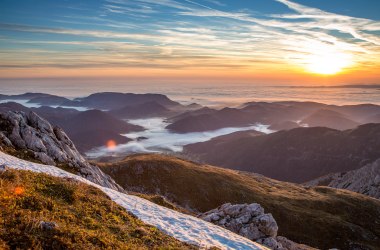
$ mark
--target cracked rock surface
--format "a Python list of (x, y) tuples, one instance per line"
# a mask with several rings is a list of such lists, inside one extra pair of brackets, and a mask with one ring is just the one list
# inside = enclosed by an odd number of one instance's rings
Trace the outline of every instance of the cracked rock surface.
[(219, 207), (202, 214), (198, 216), (204, 220), (220, 226), (258, 243), (262, 244), (271, 249), (286, 250), (299, 250), (314, 249), (304, 245), (298, 244), (282, 236), (277, 236), (278, 226), (273, 216), (269, 213), (265, 214), (264, 209), (261, 205), (256, 203), (248, 204), (236, 204), (226, 203)]
[(97, 167), (88, 163), (78, 151), (73, 143), (62, 129), (58, 127), (53, 127), (50, 123), (33, 112), (26, 113), (21, 111), (16, 111), (0, 110), (0, 146), (4, 147), (13, 148), (17, 150), (24, 150), (33, 154), (34, 158), (47, 165), (60, 166), (64, 165), (70, 171), (84, 177), (89, 180), (100, 185), (121, 191), (123, 190), (112, 178), (105, 174)]

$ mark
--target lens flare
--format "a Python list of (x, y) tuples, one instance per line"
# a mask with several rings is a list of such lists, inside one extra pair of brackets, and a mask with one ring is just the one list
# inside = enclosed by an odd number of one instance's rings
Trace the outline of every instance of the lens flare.
[(23, 187), (17, 186), (19, 187), (15, 187), (14, 192), (15, 195), (22, 195), (24, 192), (25, 191)]
[(116, 148), (117, 144), (114, 140), (108, 140), (106, 144), (107, 149), (110, 150), (114, 150)]

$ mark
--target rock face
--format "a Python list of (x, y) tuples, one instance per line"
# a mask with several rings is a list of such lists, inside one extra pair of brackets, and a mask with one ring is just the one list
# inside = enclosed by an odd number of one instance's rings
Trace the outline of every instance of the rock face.
[(312, 248), (292, 242), (285, 237), (277, 236), (278, 226), (274, 218), (270, 213), (266, 214), (264, 213), (264, 209), (258, 203), (246, 204), (235, 204), (227, 203), (217, 208), (202, 214), (198, 216), (204, 220), (220, 226), (258, 243), (265, 245), (271, 249), (292, 250), (312, 249)]
[(378, 160), (359, 169), (347, 172), (341, 173), (336, 173), (325, 176), (309, 182), (304, 185), (308, 186), (325, 186), (342, 189), (346, 189), (355, 192), (363, 194), (375, 198), (380, 199), (380, 158)]
[(33, 112), (26, 113), (21, 111), (0, 111), (0, 145), (18, 150), (23, 150), (33, 154), (33, 157), (48, 165), (54, 165), (63, 166), (73, 172), (86, 178), (91, 181), (103, 186), (119, 190), (123, 190), (120, 186), (115, 183), (112, 178), (102, 172), (99, 168), (88, 163), (77, 150), (73, 143), (68, 137), (63, 130), (58, 127), (54, 127), (48, 122)]

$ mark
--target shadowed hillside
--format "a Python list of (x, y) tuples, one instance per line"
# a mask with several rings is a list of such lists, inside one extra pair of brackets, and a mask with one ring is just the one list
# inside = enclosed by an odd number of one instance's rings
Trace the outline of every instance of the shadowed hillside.
[(268, 177), (280, 180), (301, 183), (335, 172), (342, 172), (357, 169), (380, 158), (380, 124), (368, 124), (362, 125), (355, 129), (342, 131), (322, 127), (304, 128), (298, 128), (287, 131), (281, 131), (267, 135), (256, 136), (254, 137), (248, 135), (243, 137), (239, 134), (232, 134), (226, 139), (221, 140), (217, 137), (209, 141), (186, 145), (184, 149), (186, 153), (191, 154), (208, 164), (212, 164), (228, 168), (252, 172), (262, 174)]

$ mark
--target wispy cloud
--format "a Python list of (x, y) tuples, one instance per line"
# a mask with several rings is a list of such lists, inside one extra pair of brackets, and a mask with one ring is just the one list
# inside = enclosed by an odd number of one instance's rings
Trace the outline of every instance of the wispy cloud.
[[(340, 15), (309, 7), (287, 0), (271, 0), (287, 6), (290, 11), (280, 14), (260, 14), (245, 9), (240, 11), (223, 11), (226, 4), (215, 0), (206, 0), (201, 2), (194, 0), (177, 1), (173, 0), (106, 0), (101, 7), (101, 14), (97, 16), (61, 16), (57, 22), (62, 24), (69, 23), (88, 26), (93, 23), (88, 29), (72, 27), (45, 27), (33, 25), (6, 23), (0, 24), (0, 31), (11, 31), (44, 34), (58, 35), (58, 38), (34, 39), (28, 36), (23, 40), (5, 36), (0, 40), (0, 51), (3, 57), (1, 67), (100, 67), (181, 68), (268, 68), (279, 65), (303, 66), (308, 55), (315, 53), (320, 49), (350, 55), (355, 64), (367, 67), (380, 67), (380, 38), (377, 34), (380, 30), (380, 22), (368, 19)], [(22, 53), (11, 48), (10, 43), (25, 48)], [(27, 50), (31, 47), (50, 47), (41, 51)], [(30, 59), (21, 60), (26, 57)]]

